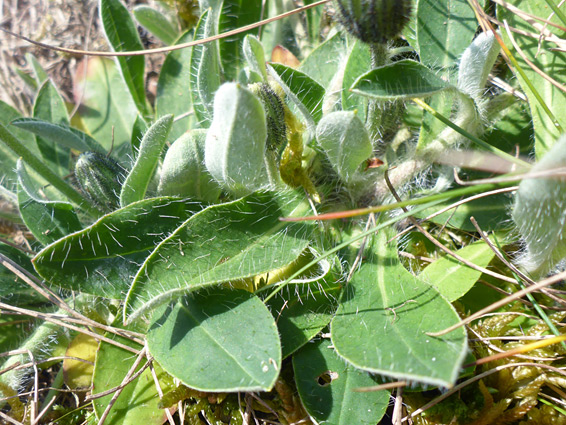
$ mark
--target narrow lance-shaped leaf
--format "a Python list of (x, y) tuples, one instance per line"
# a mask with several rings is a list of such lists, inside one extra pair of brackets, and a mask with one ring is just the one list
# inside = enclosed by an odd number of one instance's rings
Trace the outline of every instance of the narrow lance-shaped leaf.
[(431, 286), (412, 275), (399, 262), (395, 246), (387, 242), (392, 235), (383, 229), (373, 240), (363, 264), (345, 288), (341, 303), (331, 325), (332, 342), (338, 354), (358, 368), (396, 379), (405, 379), (432, 385), (450, 386), (454, 384), (466, 353), (466, 333), (460, 328), (443, 337), (431, 337), (427, 333), (440, 331), (458, 322), (459, 318), (452, 306)]
[(307, 121), (309, 125), (315, 125), (322, 117), (322, 104), (325, 92), (324, 88), (310, 77), (302, 72), (281, 64), (273, 63), (268, 68), (270, 74), (282, 87), (285, 92), (296, 105), (304, 117)]
[(243, 50), (244, 56), (246, 59), (250, 68), (262, 76), (264, 82), (267, 82), (267, 75), (265, 57), (265, 52), (261, 43), (257, 38), (251, 35), (247, 35), (244, 39)]
[(35, 118), (21, 118), (11, 122), (11, 124), (19, 128), (24, 129), (33, 133), (52, 143), (57, 143), (67, 148), (76, 150), (80, 152), (90, 151), (94, 151), (102, 153), (106, 153), (104, 148), (94, 139), (86, 133), (63, 124), (58, 124)]
[[(206, 43), (193, 46), (190, 61), (190, 68), (189, 81), (193, 107), (199, 125), (206, 128), (209, 124), (212, 118), (212, 109), (214, 94), (221, 84), (221, 70), (219, 60), (218, 46), (217, 41)], [(195, 30), (194, 40), (203, 39), (217, 34), (217, 23), (211, 10), (208, 10), (203, 13), (199, 22)]]
[(140, 200), (144, 198), (155, 171), (158, 162), (172, 125), (173, 119), (173, 115), (168, 115), (163, 117), (152, 125), (143, 137), (135, 163), (125, 181), (120, 194), (120, 202), (121, 206), (125, 206), (129, 204)]
[[(109, 43), (113, 50), (118, 52), (139, 51), (144, 50), (144, 48), (130, 13), (120, 0), (100, 0), (99, 11), (105, 34)], [(150, 114), (145, 95), (145, 60), (143, 55), (136, 56), (116, 57), (122, 76), (132, 98), (139, 112), (144, 116), (149, 116)]]
[(308, 204), (295, 192), (278, 194), (268, 193), (254, 194), (233, 202), (209, 207), (188, 220), (158, 246), (147, 259), (137, 274), (126, 299), (123, 316), (130, 322), (145, 312), (182, 294), (219, 283), (244, 279), (284, 267), (297, 259), (309, 244), (311, 225), (282, 223), (278, 218), (282, 216), (302, 216), (309, 210)]
[(104, 216), (90, 226), (81, 231), (67, 236), (43, 249), (33, 260), (35, 269), (44, 279), (62, 288), (112, 298), (123, 298), (129, 287), (133, 278), (143, 261), (155, 246), (172, 232), (191, 215), (202, 208), (199, 203), (181, 201), (176, 198), (164, 197), (144, 200), (133, 204)]
[[(524, 76), (517, 72), (515, 74), (528, 100), (535, 132), (535, 153), (537, 159), (541, 159), (559, 137), (561, 133), (527, 82), (526, 77), (531, 83), (564, 131), (566, 131), (566, 93), (563, 89), (556, 87), (536, 70), (531, 67), (517, 52), (512, 49), (513, 45), (506, 31), (503, 31), (502, 36), (505, 45), (510, 48), (519, 65), (524, 72)], [(562, 74), (566, 66), (566, 53), (562, 50), (550, 39), (556, 36), (547, 37), (551, 34), (548, 24), (531, 19), (524, 19), (521, 15), (498, 4), (497, 9), (497, 15), (500, 21), (506, 20), (510, 28), (515, 29), (521, 32), (513, 32), (514, 41), (521, 49), (526, 58), (544, 73), (563, 82)], [(549, 19), (555, 23), (562, 24), (555, 14), (551, 14), (546, 1), (537, 2), (523, 1), (512, 3), (524, 12), (530, 15)], [(545, 33), (543, 37), (538, 36)]]
[[(63, 100), (56, 87), (48, 79), (40, 88), (35, 101), (33, 109), (33, 117), (57, 124), (69, 126), (68, 114)], [(50, 141), (40, 136), (36, 137), (37, 144), (45, 162), (50, 166), (52, 170), (62, 176), (66, 175), (69, 171), (69, 166), (70, 152), (69, 148), (59, 144), (57, 141)]]
[(36, 191), (22, 161), (18, 160), (17, 169), (19, 183), (18, 192), (18, 201), (20, 213), (25, 224), (35, 237), (39, 241), (44, 245), (49, 244), (69, 234), (80, 230), (82, 227), (76, 215), (73, 207), (70, 203), (53, 201), (42, 199)]
[[(157, 85), (157, 91), (155, 105), (156, 113), (156, 117), (160, 117), (168, 114), (173, 114), (176, 118), (173, 124), (170, 134), (171, 139), (175, 140), (190, 128), (190, 124), (194, 120), (194, 116), (188, 115), (192, 107), (192, 102), (190, 92), (191, 65), (190, 67), (191, 49), (187, 48), (170, 52), (167, 56), (162, 66)], [(188, 30), (178, 39), (176, 44), (181, 44), (193, 40), (193, 34), (192, 30)]]
[(187, 386), (203, 391), (217, 392), (268, 391), (272, 389), (278, 376), (281, 365), (281, 349), (275, 321), (266, 306), (255, 296), (246, 291), (217, 288), (212, 290), (190, 295), (167, 307), (157, 310), (153, 316), (147, 338), (149, 351), (166, 371)]
[(178, 32), (167, 18), (159, 11), (147, 5), (139, 5), (134, 8), (133, 13), (136, 19), (144, 28), (166, 44), (169, 45), (173, 44), (175, 40), (178, 36)]
[(354, 83), (350, 89), (355, 93), (364, 96), (383, 101), (396, 100), (406, 100), (416, 97), (427, 97), (445, 90), (452, 89), (451, 85), (440, 78), (432, 71), (425, 66), (417, 62), (410, 60), (403, 60), (374, 69), (365, 74), (361, 75)]

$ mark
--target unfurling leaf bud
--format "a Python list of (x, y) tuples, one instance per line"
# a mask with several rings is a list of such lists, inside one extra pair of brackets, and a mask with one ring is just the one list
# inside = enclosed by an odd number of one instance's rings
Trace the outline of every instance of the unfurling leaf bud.
[[(559, 262), (566, 258), (566, 178), (555, 173), (545, 177), (527, 178), (522, 181), (516, 194), (512, 217), (523, 240), (526, 249), (520, 261), (526, 270), (531, 273), (534, 278), (538, 278), (546, 273)], [(532, 169), (532, 173), (543, 172), (566, 167), (566, 135), (563, 135)]]
[(366, 43), (373, 44), (383, 44), (399, 35), (405, 26), (409, 21), (411, 10), (411, 0), (335, 0), (335, 4), (338, 20), (347, 31), (355, 37)]
[(75, 174), (78, 182), (83, 192), (94, 202), (101, 207), (107, 210), (113, 210), (119, 208), (119, 197), (122, 185), (124, 180), (125, 170), (114, 160), (96, 152), (86, 152), (80, 155), (75, 166)]
[(354, 183), (359, 174), (362, 165), (372, 154), (373, 147), (366, 129), (364, 125), (358, 117), (356, 113), (351, 111), (338, 111), (326, 115), (318, 124), (316, 131), (316, 137), (319, 144), (326, 153), (332, 166), (343, 181), (348, 184)]
[(176, 196), (187, 197), (212, 203), (217, 202), (220, 195), (221, 189), (205, 167), (204, 162), (204, 157), (206, 130), (202, 129), (195, 129), (180, 136), (167, 151), (162, 165), (158, 192), (160, 196)]
[(214, 110), (212, 123), (206, 135), (205, 148), (205, 161), (206, 167), (215, 180), (225, 189), (237, 196), (243, 196), (268, 185), (269, 180), (264, 161), (266, 148), (267, 128), (265, 113), (262, 104), (256, 96), (249, 90), (236, 83), (225, 83), (217, 91), (214, 98)]
[(285, 119), (285, 106), (282, 99), (283, 93), (277, 93), (275, 89), (268, 84), (264, 83), (257, 83), (248, 87), (259, 99), (263, 105), (266, 117), (267, 127), (267, 140), (266, 149), (273, 151), (278, 151), (285, 147), (287, 140), (287, 131)]

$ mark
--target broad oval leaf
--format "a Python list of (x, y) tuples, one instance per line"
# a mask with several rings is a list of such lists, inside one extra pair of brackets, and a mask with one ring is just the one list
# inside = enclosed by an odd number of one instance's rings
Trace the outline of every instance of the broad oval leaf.
[(199, 203), (192, 203), (169, 197), (164, 197), (144, 200), (133, 204), (104, 216), (90, 226), (79, 232), (67, 236), (43, 249), (33, 260), (36, 271), (44, 278), (54, 284), (63, 288), (111, 298), (123, 298), (129, 287), (133, 277), (146, 257), (157, 244), (165, 238), (193, 213), (201, 208)]
[[(471, 268), (461, 263), (450, 255), (446, 255), (426, 267), (419, 275), (418, 278), (432, 285), (450, 302), (457, 300), (468, 292), (478, 280), (483, 272)], [(483, 241), (479, 241), (462, 248), (455, 253), (464, 258), (481, 267), (487, 267), (495, 255), (491, 248)]]
[(282, 216), (301, 216), (309, 210), (308, 204), (295, 192), (277, 194), (271, 193), (254, 194), (233, 202), (208, 207), (188, 220), (158, 246), (140, 268), (128, 294), (124, 308), (124, 319), (129, 322), (147, 311), (190, 291), (224, 282), (240, 280), (281, 268), (295, 261), (308, 246), (311, 229), (310, 225), (285, 223), (278, 220)]
[(154, 123), (145, 134), (141, 142), (135, 163), (125, 181), (120, 194), (120, 203), (122, 207), (141, 200), (145, 197), (148, 187), (151, 181), (158, 163), (159, 159), (172, 125), (173, 119), (173, 115), (166, 115)]
[(410, 60), (403, 60), (374, 69), (365, 74), (361, 75), (354, 83), (351, 88), (354, 93), (371, 98), (384, 101), (395, 100), (407, 100), (411, 98), (428, 97), (440, 92), (453, 88), (450, 84), (443, 80), (427, 67), (417, 62)]
[(385, 413), (389, 403), (390, 391), (362, 392), (355, 392), (355, 389), (377, 385), (376, 381), (366, 372), (359, 370), (343, 361), (330, 346), (330, 341), (322, 339), (304, 346), (293, 358), (293, 366), (297, 387), (301, 400), (307, 411), (318, 423), (328, 425), (372, 425), (378, 423)]
[[(160, 397), (151, 371), (148, 367), (140, 376), (124, 387), (112, 407), (108, 416), (104, 422), (107, 425), (129, 425), (142, 423), (146, 425), (161, 425), (167, 421), (165, 410), (159, 407)], [(115, 345), (102, 341), (98, 350), (94, 368), (92, 393), (97, 394), (119, 386), (134, 364), (136, 357), (133, 353)], [(162, 391), (166, 392), (172, 390), (175, 386), (171, 377), (164, 372), (160, 365), (154, 362), (153, 366)], [(94, 412), (99, 419), (114, 396), (113, 392), (105, 396), (93, 399)], [(116, 341), (133, 348), (140, 349), (138, 345), (125, 338), (116, 336), (112, 334), (105, 335)], [(143, 366), (146, 360), (144, 359), (136, 372)]]
[(340, 59), (347, 51), (346, 40), (341, 32), (337, 32), (331, 37), (326, 40), (310, 53), (301, 63), (298, 69), (302, 72), (308, 75), (324, 87), (329, 87), (331, 81), (339, 69), (340, 63)]
[[(130, 13), (120, 0), (100, 0), (99, 6), (100, 18), (102, 22), (105, 34), (109, 43), (113, 50), (118, 52), (139, 51), (144, 50), (144, 48)], [(148, 106), (146, 102), (145, 89), (145, 60), (143, 55), (121, 57), (116, 58), (118, 64), (124, 81), (135, 104), (140, 114), (146, 117), (150, 115)]]
[(282, 357), (285, 358), (294, 353), (307, 343), (329, 324), (337, 307), (337, 299), (340, 290), (339, 277), (331, 272), (329, 278), (306, 285), (302, 284), (294, 285), (289, 293), (275, 297), (269, 300), (268, 305), (276, 321), (280, 337), (282, 349)]
[(278, 376), (281, 365), (281, 350), (275, 321), (266, 306), (254, 295), (246, 291), (217, 288), (213, 290), (189, 295), (173, 304), (157, 310), (153, 316), (147, 338), (149, 351), (167, 372), (189, 387), (204, 391), (218, 392), (263, 391), (270, 391)]
[[(435, 68), (444, 68), (454, 66), (475, 35), (478, 24), (474, 11), (468, 2), (460, 0), (419, 0), (417, 4), (416, 17), (416, 32), (419, 56), (422, 63)], [(478, 0), (483, 5), (486, 0)]]
[(396, 379), (405, 379), (431, 385), (452, 386), (457, 378), (462, 363), (466, 355), (467, 343), (464, 329), (460, 328), (442, 337), (430, 337), (427, 332), (437, 332), (459, 322), (459, 317), (449, 302), (432, 287), (414, 276), (400, 264), (395, 247), (388, 246), (389, 232), (382, 230), (373, 240), (367, 256), (359, 271), (354, 274), (344, 291), (341, 304), (331, 325), (332, 342), (338, 354), (358, 368)]

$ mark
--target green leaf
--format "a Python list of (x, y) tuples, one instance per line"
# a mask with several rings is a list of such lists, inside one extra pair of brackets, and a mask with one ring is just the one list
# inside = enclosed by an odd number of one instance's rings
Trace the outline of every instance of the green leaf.
[(141, 142), (145, 133), (148, 129), (148, 124), (141, 115), (138, 114), (133, 124), (132, 131), (131, 140), (130, 145), (131, 143), (131, 151), (132, 157), (135, 157), (139, 151)]
[[(5, 143), (0, 143), (0, 177), (3, 185), (10, 189), (16, 184), (17, 178), (15, 173), (16, 163), (19, 157), (16, 153), (9, 148)], [(30, 151), (38, 157), (41, 155), (37, 147), (34, 136), (27, 132), (14, 127), (9, 129), (16, 138), (22, 142)], [(8, 126), (12, 121), (21, 117), (21, 114), (15, 109), (6, 103), (0, 100), (0, 123)]]
[(244, 38), (243, 51), (244, 55), (251, 70), (257, 73), (262, 76), (263, 82), (267, 82), (268, 78), (266, 68), (265, 56), (265, 52), (261, 43), (257, 38), (252, 35), (248, 35)]
[(81, 231), (70, 235), (43, 249), (33, 260), (36, 271), (44, 278), (54, 284), (63, 288), (111, 298), (123, 298), (131, 282), (141, 263), (160, 241), (164, 239), (192, 214), (200, 208), (199, 204), (168, 197), (162, 197), (140, 201), (104, 216), (90, 226)]
[[(457, 300), (468, 292), (478, 280), (483, 273), (473, 269), (461, 263), (451, 256), (446, 255), (426, 267), (419, 275), (418, 278), (432, 285), (450, 302)], [(487, 267), (495, 255), (489, 246), (484, 241), (479, 241), (456, 251), (456, 254), (483, 268)]]
[(140, 269), (129, 291), (124, 308), (124, 316), (129, 322), (144, 312), (190, 291), (224, 282), (244, 279), (281, 268), (295, 261), (309, 245), (310, 225), (285, 223), (278, 220), (283, 216), (299, 216), (309, 211), (309, 206), (295, 193), (289, 192), (284, 194), (264, 193), (254, 194), (233, 202), (209, 207), (195, 215), (181, 226), (169, 237), (159, 244)]
[(34, 55), (30, 53), (26, 53), (25, 57), (33, 71), (33, 72), (37, 86), (41, 86), (49, 79), (48, 75), (45, 70), (38, 61)]
[(316, 136), (318, 144), (322, 147), (328, 158), (332, 166), (343, 181), (347, 184), (354, 183), (361, 170), (361, 165), (372, 155), (373, 147), (368, 133), (364, 125), (355, 112), (347, 111), (337, 111), (326, 115), (319, 123), (316, 130)]
[(420, 63), (410, 60), (403, 60), (374, 69), (365, 74), (361, 75), (354, 83), (351, 88), (354, 93), (371, 98), (384, 101), (393, 100), (407, 100), (415, 97), (419, 98), (432, 96), (432, 95), (452, 88), (452, 86), (440, 78), (432, 71)]
[(32, 182), (25, 169), (23, 161), (19, 160), (17, 166), (17, 170), (19, 182), (18, 198), (18, 202), (20, 214), (25, 224), (39, 242), (45, 246), (71, 233), (81, 230), (82, 226), (74, 210), (72, 204), (65, 202), (51, 201), (41, 198), (35, 189)]
[[(503, 194), (499, 194), (488, 197), (484, 197), (458, 206), (456, 210), (452, 209), (441, 214), (431, 219), (432, 222), (439, 224), (443, 226), (447, 226), (465, 231), (475, 232), (476, 230), (469, 217), (474, 217), (482, 229), (487, 232), (508, 228), (512, 225), (508, 220), (508, 214), (511, 201), (508, 195)], [(414, 214), (416, 217), (423, 218), (452, 204), (456, 200), (451, 200)]]
[(206, 130), (196, 129), (184, 134), (173, 143), (166, 153), (161, 170), (158, 192), (161, 195), (186, 197), (211, 203), (217, 202), (221, 193), (221, 189), (205, 167), (204, 162), (204, 154), (206, 134)]
[(431, 385), (450, 386), (454, 384), (465, 356), (467, 347), (465, 329), (460, 328), (445, 336), (439, 337), (428, 336), (427, 332), (437, 332), (459, 322), (459, 317), (449, 302), (439, 295), (436, 290), (411, 274), (400, 264), (395, 247), (387, 244), (392, 232), (381, 231), (372, 241), (364, 263), (345, 288), (342, 302), (331, 324), (332, 342), (338, 354), (358, 368), (395, 379), (409, 380)]
[[(190, 67), (191, 49), (187, 48), (170, 52), (167, 56), (162, 66), (157, 85), (157, 90), (155, 107), (156, 111), (156, 117), (160, 117), (167, 114), (173, 114), (176, 118), (171, 130), (170, 135), (171, 139), (175, 140), (190, 128), (192, 120), (189, 116), (179, 119), (180, 116), (188, 114), (192, 107), (189, 84), (191, 68)], [(187, 30), (178, 40), (175, 44), (180, 44), (188, 42), (193, 39), (191, 30)]]
[[(416, 17), (417, 48), (421, 62), (430, 67), (443, 69), (455, 65), (464, 51), (470, 44), (476, 32), (478, 25), (476, 17), (473, 10), (466, 0), (419, 0), (417, 4)], [(485, 0), (481, 0), (478, 2), (484, 5)]]
[(365, 118), (368, 102), (367, 98), (356, 95), (349, 90), (359, 75), (363, 74), (372, 68), (371, 63), (371, 56), (369, 47), (360, 41), (356, 41), (352, 45), (346, 60), (342, 82), (341, 98), (342, 106), (342, 110), (347, 111), (352, 111), (357, 110), (360, 120), (365, 122)]
[(130, 144), (133, 125), (138, 114), (136, 107), (131, 98), (114, 62), (108, 59), (92, 57), (86, 62), (82, 62), (76, 73), (77, 79), (75, 83), (76, 96), (82, 100), (78, 112), (84, 123), (88, 133), (92, 136), (108, 151), (113, 147), (117, 158), (127, 160), (131, 153)]
[(302, 402), (310, 416), (314, 418), (317, 423), (323, 423), (329, 425), (370, 425), (378, 423), (385, 413), (389, 403), (390, 391), (364, 392), (354, 392), (359, 388), (377, 385), (376, 381), (366, 372), (357, 369), (343, 361), (330, 346), (330, 341), (324, 339), (305, 345), (293, 358), (293, 366), (297, 388)]
[[(428, 145), (435, 141), (440, 134), (446, 129), (446, 124), (441, 121), (428, 112), (427, 111), (423, 111), (422, 123), (417, 144), (417, 151), (422, 151), (426, 149)], [(454, 92), (446, 91), (432, 97), (427, 102), (432, 108), (444, 116), (449, 117), (451, 116), (454, 103)]]
[[(165, 411), (159, 407), (160, 400), (151, 371), (148, 367), (140, 376), (123, 388), (104, 423), (108, 425), (127, 425), (143, 423), (145, 425), (160, 425), (164, 423), (165, 418)], [(93, 378), (93, 394), (97, 394), (121, 385), (124, 378), (133, 366), (136, 358), (131, 352), (101, 340), (96, 357)], [(165, 373), (158, 363), (154, 362), (153, 366), (162, 391), (167, 392), (175, 387), (172, 378)], [(114, 391), (106, 396), (94, 399), (93, 404), (96, 417), (100, 418), (114, 395)], [(107, 334), (106, 336), (118, 342), (136, 349), (141, 349), (138, 345), (125, 338), (119, 337), (113, 334)], [(135, 371), (139, 370), (146, 360), (144, 359)]]
[(167, 45), (172, 45), (179, 35), (177, 30), (173, 26), (167, 17), (157, 10), (147, 5), (139, 5), (133, 8), (133, 12), (135, 19), (148, 31)]
[(282, 349), (282, 357), (286, 358), (307, 343), (328, 325), (337, 307), (337, 296), (341, 287), (337, 282), (338, 278), (335, 274), (331, 273), (335, 280), (328, 280), (324, 279), (320, 282), (311, 283), (307, 285), (298, 284), (291, 288), (293, 292), (269, 299), (268, 306), (276, 321), (280, 337)]
[(54, 144), (59, 144), (67, 148), (76, 150), (80, 152), (90, 151), (94, 151), (102, 153), (106, 153), (103, 147), (97, 141), (87, 134), (81, 131), (68, 126), (68, 125), (52, 123), (38, 118), (22, 118), (12, 121), (12, 125), (33, 133)]
[[(40, 88), (35, 101), (33, 109), (33, 117), (56, 124), (69, 126), (69, 121), (68, 116), (64, 101), (55, 86), (48, 79)], [(51, 169), (61, 176), (68, 174), (69, 168), (70, 150), (66, 147), (38, 136), (36, 137), (37, 145), (45, 162), (51, 167)]]
[[(218, 43), (217, 41), (206, 43), (193, 46), (190, 61), (189, 84), (194, 112), (199, 125), (205, 128), (209, 126), (212, 118), (212, 111), (214, 95), (216, 91), (221, 85), (221, 76), (222, 74), (219, 61)], [(203, 39), (217, 34), (218, 30), (213, 14), (209, 9), (203, 13), (195, 30), (194, 40)]]
[[(100, 16), (107, 39), (114, 51), (121, 52), (140, 51), (144, 49), (135, 25), (128, 10), (120, 0), (100, 0), (99, 6)], [(135, 104), (140, 114), (145, 117), (150, 115), (149, 109), (146, 101), (145, 90), (145, 60), (143, 55), (136, 56), (121, 56), (116, 58), (119, 67), (124, 81)]]
[(267, 125), (265, 113), (263, 106), (259, 99), (249, 90), (236, 83), (225, 83), (217, 90), (214, 100), (214, 117), (207, 134), (205, 146), (205, 164), (209, 172), (219, 184), (236, 196), (241, 196), (266, 186), (270, 183), (265, 165), (267, 130)]
[(135, 164), (127, 177), (120, 194), (120, 203), (122, 207), (143, 199), (154, 174), (158, 162), (172, 125), (173, 119), (173, 115), (166, 115), (153, 124), (145, 134), (142, 140)]
[[(5, 303), (10, 303), (13, 305), (28, 305), (39, 301), (44, 302), (45, 298), (40, 295), (27, 284), (20, 279), (16, 278), (12, 271), (3, 266), (0, 266), (0, 300)], [(29, 257), (21, 251), (0, 241), (0, 255), (5, 257), (34, 276), (35, 271)], [(3, 330), (1, 334), (3, 337), (4, 327)]]
[(273, 318), (263, 303), (254, 295), (242, 290), (216, 289), (186, 296), (174, 304), (157, 310), (153, 316), (147, 338), (149, 351), (167, 372), (189, 387), (204, 391), (218, 392), (267, 391), (271, 390), (278, 376), (281, 365), (281, 350), (276, 326)]
[[(262, 10), (262, 2), (258, 1), (240, 0), (226, 0), (217, 3), (220, 7), (216, 8), (215, 12), (219, 14), (219, 22), (218, 33), (221, 33), (255, 23), (261, 20)], [(258, 28), (227, 37), (219, 40), (220, 56), (222, 63), (222, 68), (228, 81), (236, 79), (243, 64), (243, 59), (242, 44), (246, 35), (251, 35), (258, 36)]]
[(308, 55), (301, 63), (298, 70), (308, 75), (324, 87), (329, 87), (332, 80), (339, 68), (340, 63), (340, 59), (347, 51), (346, 41), (341, 33), (337, 32), (321, 44)]
[[(563, 81), (559, 77), (566, 66), (566, 52), (555, 49), (556, 45), (545, 37), (541, 38), (537, 35), (544, 31), (548, 31), (546, 24), (529, 20), (531, 22), (537, 22), (536, 26), (531, 25), (517, 14), (498, 5), (497, 10), (497, 16), (501, 21), (506, 20), (511, 28), (536, 34), (531, 36), (514, 33), (513, 37), (516, 43), (531, 62), (546, 74)], [(566, 93), (552, 84), (528, 65), (516, 51), (512, 49), (512, 44), (505, 31), (502, 31), (503, 40), (512, 52), (525, 74), (564, 130), (566, 130)], [(515, 74), (529, 102), (535, 133), (535, 153), (538, 160), (549, 150), (561, 134), (536, 98), (523, 76), (516, 72)], [(515, 0), (512, 5), (526, 13), (547, 19), (560, 24), (560, 20), (555, 15), (551, 14), (545, 2), (535, 2), (523, 0)]]
[(322, 117), (322, 106), (325, 90), (322, 86), (306, 74), (285, 65), (276, 63), (271, 63), (270, 68), (274, 70), (276, 74), (282, 83), (282, 86), (288, 96), (289, 95), (301, 112), (309, 121), (313, 119), (316, 124)]

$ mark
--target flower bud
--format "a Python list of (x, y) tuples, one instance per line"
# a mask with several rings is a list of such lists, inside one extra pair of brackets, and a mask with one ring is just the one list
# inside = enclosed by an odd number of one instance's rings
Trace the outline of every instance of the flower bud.
[(116, 162), (112, 159), (96, 152), (86, 152), (80, 155), (75, 166), (75, 175), (82, 190), (89, 198), (99, 206), (107, 210), (119, 209), (119, 199), (121, 188), (124, 178), (125, 170)]
[(372, 44), (376, 43), (383, 44), (399, 35), (409, 20), (411, 9), (411, 1), (407, 0), (334, 0), (338, 20), (347, 31), (355, 37), (366, 43)]
[(269, 84), (261, 83), (250, 85), (249, 89), (256, 95), (263, 105), (266, 116), (267, 128), (267, 140), (266, 149), (273, 151), (278, 151), (285, 147), (287, 140), (287, 131), (285, 119), (285, 107), (281, 98), (282, 94), (278, 94)]

